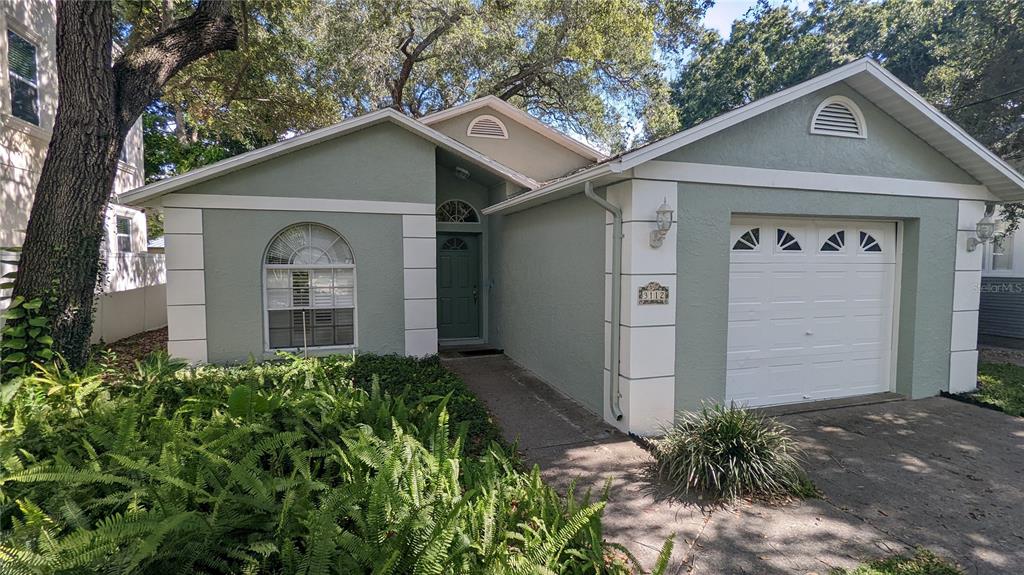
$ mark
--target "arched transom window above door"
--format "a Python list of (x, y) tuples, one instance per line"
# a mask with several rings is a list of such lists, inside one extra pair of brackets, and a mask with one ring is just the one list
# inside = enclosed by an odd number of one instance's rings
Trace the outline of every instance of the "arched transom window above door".
[(264, 260), (264, 307), (267, 349), (295, 349), (318, 347), (355, 346), (355, 310), (356, 306), (355, 263), (350, 245), (338, 232), (324, 225), (313, 223), (301, 223), (285, 228), (274, 237), (268, 246)]
[(447, 200), (438, 206), (436, 212), (436, 221), (440, 223), (479, 223), (479, 217), (475, 209), (468, 202), (457, 200)]

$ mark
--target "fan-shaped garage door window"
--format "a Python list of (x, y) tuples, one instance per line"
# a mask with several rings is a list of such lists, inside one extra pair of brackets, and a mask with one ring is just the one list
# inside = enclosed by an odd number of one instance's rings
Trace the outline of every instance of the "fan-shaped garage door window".
[(355, 346), (355, 266), (351, 248), (340, 234), (328, 227), (313, 223), (302, 223), (288, 227), (277, 234), (269, 244), (264, 261), (265, 315), (268, 349), (296, 349), (310, 347)]

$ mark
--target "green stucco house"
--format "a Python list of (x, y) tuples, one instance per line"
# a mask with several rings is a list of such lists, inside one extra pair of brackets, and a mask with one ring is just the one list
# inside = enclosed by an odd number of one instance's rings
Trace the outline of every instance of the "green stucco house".
[(707, 399), (761, 407), (886, 392), (914, 398), (975, 387), (981, 249), (976, 249), (976, 229), (988, 203), (1024, 199), (1024, 179), (876, 63), (863, 59), (633, 151), (608, 158), (496, 98), (486, 97), (418, 120), (385, 109), (125, 193), (121, 202), (162, 209), (165, 215), (169, 352), (195, 362), (237, 362), (287, 349), (323, 353), (356, 351), (429, 355), (448, 345), (485, 344), (497, 348), (574, 400), (625, 430), (650, 434), (680, 409), (694, 408)]

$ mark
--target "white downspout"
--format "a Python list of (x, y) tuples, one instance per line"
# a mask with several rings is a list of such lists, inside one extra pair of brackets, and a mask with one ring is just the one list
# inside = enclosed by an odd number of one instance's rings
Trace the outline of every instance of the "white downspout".
[(620, 387), (619, 383), (620, 361), (620, 340), (622, 253), (623, 227), (621, 209), (598, 195), (594, 192), (592, 183), (588, 181), (584, 183), (586, 197), (595, 202), (612, 215), (613, 219), (612, 240), (612, 275), (611, 312), (610, 373), (609, 396), (610, 411), (616, 421), (621, 421), (623, 416), (620, 406)]

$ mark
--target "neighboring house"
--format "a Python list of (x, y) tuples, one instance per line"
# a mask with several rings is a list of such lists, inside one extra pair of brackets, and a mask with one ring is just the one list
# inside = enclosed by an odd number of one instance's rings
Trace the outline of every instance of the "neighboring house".
[[(57, 106), (57, 84), (55, 52), (55, 6), (53, 0), (21, 0), (0, 5), (0, 169), (0, 247), (19, 246), (23, 240), (35, 190), (51, 135)], [(105, 253), (106, 275), (102, 288), (104, 294), (98, 300), (97, 318), (93, 339), (114, 340), (143, 330), (156, 328), (166, 323), (165, 284), (162, 256), (146, 253), (146, 218), (141, 211), (125, 206), (111, 204), (107, 214), (108, 230)], [(126, 138), (114, 186), (115, 195), (144, 184), (141, 123), (137, 123)], [(0, 264), (0, 271), (6, 273), (12, 267)]]
[(1024, 232), (1019, 232), (1002, 239), (997, 245), (989, 244), (985, 246), (982, 258), (982, 270), (979, 327), (979, 337), (983, 343), (1024, 349)]
[(561, 391), (625, 430), (651, 434), (679, 409), (694, 409), (707, 399), (762, 406), (889, 392), (915, 398), (974, 388), (981, 250), (966, 250), (987, 202), (1024, 199), (1024, 179), (881, 67), (863, 59), (639, 149), (607, 159), (493, 96), (417, 120), (381, 110), (126, 193), (123, 202), (164, 209), (168, 271), (169, 351), (195, 362), (234, 362), (271, 357), (277, 350), (433, 354), (446, 345), (485, 344), (499, 349)]

